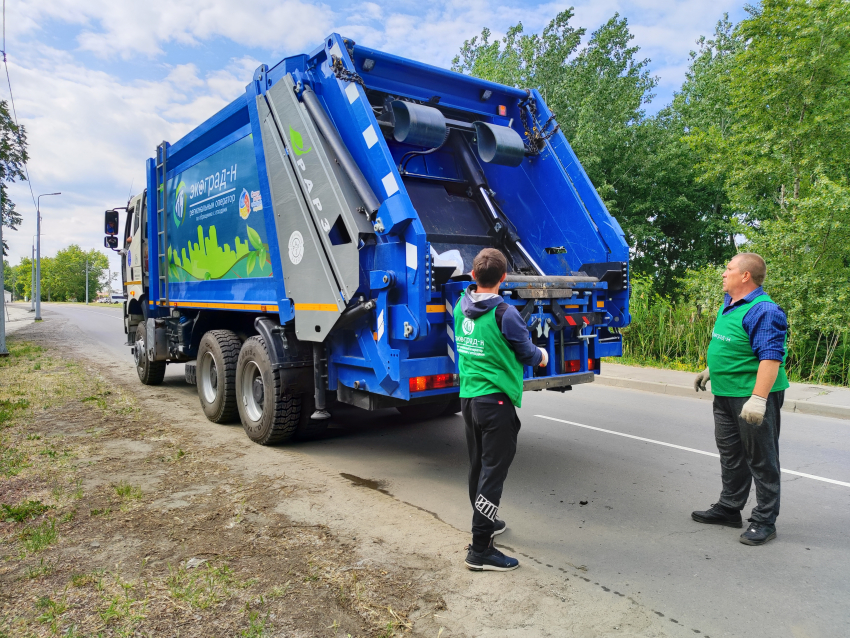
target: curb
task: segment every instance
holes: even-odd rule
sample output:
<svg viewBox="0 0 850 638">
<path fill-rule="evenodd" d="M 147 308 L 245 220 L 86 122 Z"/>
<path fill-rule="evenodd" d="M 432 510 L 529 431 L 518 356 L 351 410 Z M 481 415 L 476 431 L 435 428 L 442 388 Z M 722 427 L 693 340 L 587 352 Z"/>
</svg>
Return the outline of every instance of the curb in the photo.
<svg viewBox="0 0 850 638">
<path fill-rule="evenodd" d="M 693 387 L 651 381 L 599 375 L 594 381 L 596 384 L 680 397 L 693 398 L 709 401 L 713 399 L 713 395 L 709 392 L 694 393 Z M 781 411 L 803 414 L 850 420 L 850 407 L 828 404 L 797 400 L 786 400 Z"/>
</svg>

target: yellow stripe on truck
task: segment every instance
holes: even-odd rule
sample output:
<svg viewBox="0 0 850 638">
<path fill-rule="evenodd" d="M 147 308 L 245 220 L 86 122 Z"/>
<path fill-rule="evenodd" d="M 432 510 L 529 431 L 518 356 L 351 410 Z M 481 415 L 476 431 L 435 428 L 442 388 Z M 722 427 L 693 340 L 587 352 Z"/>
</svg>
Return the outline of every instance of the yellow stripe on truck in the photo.
<svg viewBox="0 0 850 638">
<path fill-rule="evenodd" d="M 339 312 L 337 305 L 333 304 L 320 304 L 316 303 L 312 304 L 302 303 L 303 304 L 295 303 L 294 307 L 296 311 L 318 311 Z"/>
<path fill-rule="evenodd" d="M 444 305 L 426 305 L 426 313 L 442 313 L 446 311 Z"/>
</svg>

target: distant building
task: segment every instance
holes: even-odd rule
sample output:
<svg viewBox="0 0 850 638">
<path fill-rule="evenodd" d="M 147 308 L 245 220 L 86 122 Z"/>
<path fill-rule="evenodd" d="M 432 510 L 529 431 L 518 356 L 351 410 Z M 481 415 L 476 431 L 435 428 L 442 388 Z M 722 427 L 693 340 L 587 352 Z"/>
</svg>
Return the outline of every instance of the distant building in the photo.
<svg viewBox="0 0 850 638">
<path fill-rule="evenodd" d="M 4 295 L 4 299 L 6 303 L 10 303 L 12 300 L 12 296 L 11 292 L 4 289 L 3 291 Z"/>
</svg>

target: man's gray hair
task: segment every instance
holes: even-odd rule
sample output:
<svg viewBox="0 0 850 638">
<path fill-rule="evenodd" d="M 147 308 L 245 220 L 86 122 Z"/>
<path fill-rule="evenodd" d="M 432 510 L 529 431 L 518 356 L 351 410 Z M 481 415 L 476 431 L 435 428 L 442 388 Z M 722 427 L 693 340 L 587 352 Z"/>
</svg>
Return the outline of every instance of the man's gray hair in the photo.
<svg viewBox="0 0 850 638">
<path fill-rule="evenodd" d="M 756 253 L 747 252 L 737 254 L 733 259 L 738 260 L 738 267 L 741 272 L 749 272 L 754 283 L 758 286 L 762 286 L 766 275 L 766 263 L 762 257 Z"/>
</svg>

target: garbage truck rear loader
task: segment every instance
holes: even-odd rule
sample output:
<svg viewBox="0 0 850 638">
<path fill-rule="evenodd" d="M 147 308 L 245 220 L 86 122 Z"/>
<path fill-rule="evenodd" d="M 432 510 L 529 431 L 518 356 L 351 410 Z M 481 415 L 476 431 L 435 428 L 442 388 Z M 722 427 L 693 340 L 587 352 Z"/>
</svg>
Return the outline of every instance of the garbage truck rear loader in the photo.
<svg viewBox="0 0 850 638">
<path fill-rule="evenodd" d="M 518 306 L 535 343 L 550 353 L 546 368 L 525 368 L 525 390 L 564 390 L 593 380 L 603 357 L 622 355 L 621 328 L 628 324 L 628 249 L 618 223 L 609 215 L 539 94 L 462 75 L 363 47 L 334 33 L 317 50 L 257 69 L 244 94 L 173 145 L 163 141 L 147 164 L 147 188 L 128 203 L 122 247 L 118 247 L 119 216 L 116 210 L 106 212 L 106 245 L 122 252 L 125 296 L 124 325 L 142 383 L 161 384 L 168 363 L 185 362 L 186 380 L 196 385 L 204 413 L 214 422 L 240 419 L 249 437 L 262 445 L 321 434 L 336 401 L 371 410 L 389 407 L 420 418 L 459 411 L 454 305 L 468 284 L 473 257 L 487 245 L 504 252 L 510 272 L 500 291 L 507 302 Z"/>
</svg>

